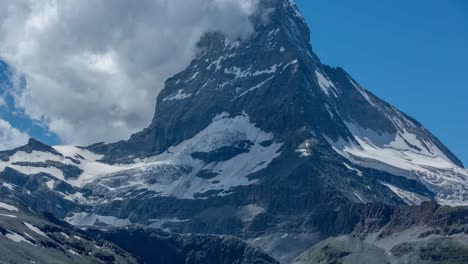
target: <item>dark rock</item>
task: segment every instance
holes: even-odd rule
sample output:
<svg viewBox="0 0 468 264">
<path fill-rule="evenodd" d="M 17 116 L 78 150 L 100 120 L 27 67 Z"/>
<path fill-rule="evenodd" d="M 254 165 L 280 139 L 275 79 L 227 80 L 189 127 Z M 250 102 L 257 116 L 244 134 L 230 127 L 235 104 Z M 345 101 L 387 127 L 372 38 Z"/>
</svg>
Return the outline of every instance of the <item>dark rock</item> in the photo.
<svg viewBox="0 0 468 264">
<path fill-rule="evenodd" d="M 113 230 L 105 232 L 95 231 L 100 237 L 110 241 L 139 257 L 144 263 L 179 264 L 196 264 L 200 263 L 213 264 L 256 264 L 279 263 L 261 251 L 250 246 L 241 240 L 233 237 L 226 237 L 202 235 L 178 235 L 166 233 L 160 231 L 143 229 L 128 229 L 126 230 Z"/>
</svg>

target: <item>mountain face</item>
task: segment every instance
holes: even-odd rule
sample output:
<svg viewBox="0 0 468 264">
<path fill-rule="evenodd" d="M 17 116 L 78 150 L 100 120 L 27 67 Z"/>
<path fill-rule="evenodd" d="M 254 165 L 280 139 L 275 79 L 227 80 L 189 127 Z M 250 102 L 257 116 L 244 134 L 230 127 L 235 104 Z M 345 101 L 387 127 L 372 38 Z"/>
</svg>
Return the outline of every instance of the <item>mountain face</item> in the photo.
<svg viewBox="0 0 468 264">
<path fill-rule="evenodd" d="M 151 124 L 128 140 L 110 144 L 96 144 L 88 147 L 58 146 L 51 147 L 34 140 L 22 147 L 0 153 L 0 181 L 2 190 L 33 210 L 49 212 L 75 226 L 115 230 L 100 236 L 140 259 L 154 261 L 145 249 L 126 244 L 124 238 L 133 238 L 142 243 L 157 243 L 162 250 L 166 247 L 179 250 L 187 263 L 206 263 L 219 260 L 217 250 L 234 249 L 222 263 L 271 263 L 255 261 L 258 255 L 265 261 L 273 261 L 239 241 L 212 237 L 187 238 L 175 235 L 170 239 L 159 239 L 150 229 L 163 229 L 170 232 L 236 236 L 262 249 L 281 262 L 315 263 L 321 257 L 326 264 L 362 252 L 376 255 L 387 262 L 438 263 L 424 261 L 424 254 L 407 256 L 413 247 L 425 251 L 431 241 L 450 241 L 440 244 L 435 242 L 430 245 L 454 245 L 455 250 L 466 241 L 468 214 L 465 208 L 454 209 L 437 205 L 464 206 L 468 204 L 468 172 L 460 161 L 434 136 L 419 123 L 363 88 L 344 70 L 323 65 L 311 49 L 309 28 L 291 0 L 262 0 L 261 9 L 269 17 L 259 14 L 251 17 L 256 32 L 246 39 L 232 40 L 219 33 L 207 33 L 199 42 L 199 54 L 186 69 L 169 79 L 157 99 L 155 115 Z M 186 250 L 200 247 L 198 239 L 209 239 L 214 251 Z M 466 257 L 466 251 L 458 251 L 452 255 L 458 259 Z M 114 229 L 137 225 L 148 229 Z M 347 244 L 347 253 L 335 249 Z M 386 256 L 398 251 L 402 258 Z"/>
<path fill-rule="evenodd" d="M 135 257 L 125 251 L 110 243 L 101 239 L 91 236 L 82 230 L 76 229 L 68 224 L 57 219 L 49 213 L 39 213 L 26 207 L 23 202 L 16 199 L 8 191 L 2 187 L 0 197 L 1 200 L 0 205 L 0 263 L 100 263 L 139 263 Z"/>
<path fill-rule="evenodd" d="M 372 205 L 368 207 L 368 211 L 372 212 L 373 220 L 365 217 L 360 220 L 354 231 L 350 234 L 329 238 L 321 242 L 303 253 L 291 263 L 296 264 L 321 263 L 421 263 L 466 263 L 468 259 L 468 250 L 467 221 L 468 215 L 465 208 L 458 208 L 442 207 L 434 202 L 425 202 L 422 206 L 417 207 L 411 206 L 386 207 Z M 464 235 L 452 235 L 454 234 L 466 234 Z"/>
<path fill-rule="evenodd" d="M 93 149 L 107 156 L 109 162 L 134 160 L 135 156 L 143 157 L 163 154 L 172 148 L 207 134 L 210 138 L 219 131 L 206 131 L 219 122 L 228 122 L 240 130 L 245 127 L 244 131 L 232 131 L 237 135 L 225 135 L 226 141 L 206 148 L 203 152 L 213 152 L 222 147 L 230 147 L 239 142 L 247 141 L 258 144 L 263 142 L 253 142 L 251 136 L 258 135 L 246 135 L 254 126 L 266 134 L 271 134 L 272 146 L 264 147 L 277 153 L 279 147 L 284 157 L 292 151 L 304 151 L 303 158 L 310 157 L 308 147 L 304 149 L 299 146 L 318 144 L 333 150 L 332 156 L 340 155 L 352 164 L 382 171 L 416 181 L 429 189 L 441 203 L 463 204 L 467 198 L 467 174 L 459 160 L 433 135 L 414 120 L 365 90 L 342 69 L 335 69 L 322 64 L 312 51 L 309 42 L 309 30 L 294 5 L 286 1 L 265 2 L 264 9 L 275 8 L 268 22 L 256 18 L 256 34 L 246 41 L 231 41 L 220 35 L 212 34 L 205 37 L 200 43 L 201 53 L 188 68 L 167 81 L 165 88 L 158 97 L 155 117 L 151 125 L 142 132 L 132 136 L 130 140 L 111 145 L 100 146 Z M 260 159 L 257 164 L 268 165 L 268 160 Z M 244 119 L 243 124 L 234 124 L 238 119 Z M 184 151 L 191 155 L 197 149 Z M 212 168 L 201 168 L 215 174 Z M 228 125 L 218 125 L 231 130 Z M 268 155 L 272 161 L 275 155 Z M 389 187 L 396 190 L 398 185 Z"/>
<path fill-rule="evenodd" d="M 125 230 L 111 230 L 104 232 L 97 232 L 99 236 L 113 242 L 130 252 L 140 257 L 140 261 L 147 263 L 160 263 L 183 264 L 195 263 L 216 264 L 278 264 L 278 262 L 263 252 L 247 244 L 241 240 L 233 237 L 201 235 L 178 235 L 170 234 L 154 229 L 129 229 Z"/>
<path fill-rule="evenodd" d="M 9 203 L 0 202 L 0 262 L 5 263 L 119 263 L 125 264 L 136 263 L 158 263 L 187 264 L 191 263 L 260 264 L 277 264 L 278 262 L 261 251 L 236 238 L 204 235 L 180 235 L 172 234 L 161 231 L 138 228 L 121 230 L 79 230 L 57 219 L 49 213 L 39 214 L 23 206 L 21 201 L 11 200 L 6 196 L 2 195 L 2 200 Z"/>
</svg>

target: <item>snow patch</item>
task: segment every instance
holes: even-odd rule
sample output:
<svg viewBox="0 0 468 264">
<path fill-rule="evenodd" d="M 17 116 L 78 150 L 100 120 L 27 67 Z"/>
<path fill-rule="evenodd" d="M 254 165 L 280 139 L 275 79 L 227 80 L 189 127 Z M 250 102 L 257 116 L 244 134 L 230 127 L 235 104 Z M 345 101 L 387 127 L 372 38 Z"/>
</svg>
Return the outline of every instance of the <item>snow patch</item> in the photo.
<svg viewBox="0 0 468 264">
<path fill-rule="evenodd" d="M 19 211 L 17 207 L 1 202 L 0 203 L 0 208 L 2 208 L 9 211 L 13 212 L 17 212 Z"/>
<path fill-rule="evenodd" d="M 420 205 L 422 202 L 426 201 L 430 201 L 430 199 L 421 195 L 412 192 L 406 191 L 388 183 L 382 182 L 381 183 L 381 184 L 386 186 L 387 187 L 409 205 Z"/>
<path fill-rule="evenodd" d="M 276 73 L 278 67 L 279 67 L 276 63 L 275 65 L 271 66 L 269 69 L 257 71 L 252 74 L 252 76 L 256 76 L 266 74 L 271 74 Z"/>
<path fill-rule="evenodd" d="M 240 208 L 237 212 L 238 217 L 244 222 L 247 223 L 252 222 L 255 218 L 257 216 L 261 214 L 266 211 L 265 208 L 259 206 L 254 204 L 252 204 Z"/>
<path fill-rule="evenodd" d="M 288 0 L 289 7 L 290 5 L 293 11 L 295 16 L 300 19 L 305 23 L 305 19 L 304 18 L 297 7 L 297 6 L 294 1 L 295 0 Z"/>
<path fill-rule="evenodd" d="M 63 172 L 55 167 L 40 167 L 28 166 L 14 165 L 15 163 L 20 162 L 40 163 L 44 163 L 47 161 L 58 161 L 67 164 L 73 163 L 71 161 L 62 157 L 53 154 L 48 152 L 34 151 L 30 153 L 19 151 L 14 154 L 15 155 L 10 156 L 8 162 L 0 162 L 0 172 L 5 170 L 6 166 L 23 174 L 30 175 L 42 173 L 48 174 L 59 179 L 64 179 Z"/>
<path fill-rule="evenodd" d="M 367 203 L 366 202 L 357 192 L 354 192 L 355 196 L 363 203 Z"/>
<path fill-rule="evenodd" d="M 78 192 L 71 194 L 64 194 L 60 192 L 57 192 L 60 194 L 66 199 L 73 202 L 81 203 L 85 203 L 87 202 L 86 198 L 85 198 L 83 193 Z"/>
<path fill-rule="evenodd" d="M 251 65 L 247 70 L 243 70 L 240 68 L 235 66 L 228 69 L 224 69 L 224 73 L 227 74 L 235 75 L 235 79 L 248 77 L 251 76 L 251 72 L 250 71 L 252 67 Z"/>
<path fill-rule="evenodd" d="M 280 32 L 280 30 L 281 29 L 277 28 L 272 30 L 268 33 L 268 37 L 271 37 L 277 35 L 278 32 Z"/>
<path fill-rule="evenodd" d="M 372 100 L 367 92 L 367 91 L 357 84 L 352 80 L 349 77 L 348 79 L 352 84 L 358 91 L 371 105 L 376 106 L 376 105 Z"/>
<path fill-rule="evenodd" d="M 363 175 L 362 171 L 359 170 L 355 168 L 344 162 L 345 163 L 343 163 L 348 170 L 356 172 L 358 176 L 363 176 Z"/>
<path fill-rule="evenodd" d="M 67 249 L 69 250 L 67 251 L 73 255 L 80 256 L 80 254 L 71 249 Z"/>
<path fill-rule="evenodd" d="M 191 77 L 185 82 L 189 82 L 193 80 L 198 76 L 200 72 L 197 72 L 193 74 L 192 77 Z"/>
<path fill-rule="evenodd" d="M 33 244 L 22 236 L 16 233 L 12 232 L 8 233 L 4 236 L 13 241 L 17 243 L 23 242 L 27 243 L 31 245 L 35 245 Z"/>
<path fill-rule="evenodd" d="M 184 89 L 179 89 L 176 95 L 171 96 L 167 97 L 162 100 L 163 102 L 165 101 L 182 100 L 191 97 L 191 94 L 184 93 Z"/>
<path fill-rule="evenodd" d="M 82 170 L 84 172 L 76 179 L 63 180 L 74 186 L 81 187 L 89 182 L 94 180 L 104 175 L 107 175 L 111 173 L 131 168 L 135 166 L 139 166 L 141 162 L 137 162 L 133 164 L 126 165 L 118 164 L 113 165 L 101 162 L 100 161 L 104 156 L 92 152 L 87 150 L 72 146 L 54 146 L 54 149 L 66 157 L 73 158 L 81 162 L 78 164 L 73 164 Z M 65 195 L 71 200 L 75 200 L 80 198 L 82 196 L 78 195 Z"/>
<path fill-rule="evenodd" d="M 0 216 L 12 218 L 16 218 L 18 217 L 14 215 L 4 214 L 0 214 Z"/>
<path fill-rule="evenodd" d="M 148 158 L 141 162 L 123 170 L 103 175 L 95 179 L 92 185 L 102 187 L 109 200 L 117 199 L 133 191 L 138 191 L 143 194 L 157 197 L 164 196 L 172 196 L 181 199 L 192 199 L 199 198 L 208 192 L 223 196 L 229 194 L 229 190 L 234 187 L 255 184 L 256 180 L 247 178 L 247 176 L 266 168 L 272 160 L 279 156 L 282 144 L 275 142 L 273 134 L 264 132 L 253 124 L 245 113 L 232 118 L 228 113 L 222 113 L 213 118 L 212 123 L 193 137 L 182 142 L 178 145 L 170 148 L 162 154 Z M 195 158 L 192 153 L 210 153 L 224 147 L 232 147 L 240 142 L 250 142 L 246 152 L 241 153 L 227 160 L 210 162 Z M 209 179 L 198 175 L 207 171 L 210 175 Z M 147 182 L 146 178 L 153 178 L 151 182 Z M 269 141 L 267 145 L 261 144 Z"/>
<path fill-rule="evenodd" d="M 13 191 L 14 191 L 14 186 L 13 185 L 8 183 L 2 182 L 1 184 L 7 188 Z"/>
<path fill-rule="evenodd" d="M 124 227 L 132 224 L 130 220 L 128 219 L 120 219 L 115 217 L 109 216 L 104 216 L 95 214 L 83 213 L 73 213 L 73 216 L 65 218 L 65 221 L 75 226 L 93 226 L 99 223 L 102 223 L 110 226 L 119 227 Z"/>
<path fill-rule="evenodd" d="M 294 66 L 294 68 L 291 74 L 292 75 L 293 75 L 297 72 L 298 68 L 298 60 L 296 59 L 283 66 L 281 72 L 285 71 L 289 66 Z"/>
<path fill-rule="evenodd" d="M 149 226 L 149 227 L 158 229 L 162 229 L 165 223 L 179 223 L 186 222 L 190 219 L 181 220 L 177 218 L 161 218 L 159 219 L 151 219 L 148 221 L 152 222 Z M 170 231 L 171 230 L 165 229 L 166 231 Z"/>
<path fill-rule="evenodd" d="M 230 102 L 232 102 L 241 97 L 255 90 L 260 88 L 266 84 L 269 81 L 275 77 L 274 75 L 270 77 L 258 84 L 253 87 L 250 88 L 239 95 L 233 98 Z"/>
<path fill-rule="evenodd" d="M 327 96 L 331 96 L 329 95 L 332 94 L 336 97 L 337 97 L 337 89 L 333 83 L 329 78 L 324 76 L 323 74 L 316 70 L 317 71 L 315 71 L 318 83 L 320 87 Z"/>
<path fill-rule="evenodd" d="M 309 139 L 307 140 L 305 140 L 300 146 L 299 144 L 298 148 L 294 151 L 300 154 L 298 155 L 301 157 L 307 157 L 312 155 L 312 148 L 316 143 L 317 142 L 313 139 Z"/>
<path fill-rule="evenodd" d="M 349 130 L 353 135 L 355 141 L 347 140 L 341 138 L 336 141 L 334 141 L 325 136 L 328 142 L 332 145 L 333 149 L 353 163 L 360 166 L 385 171 L 392 174 L 402 176 L 419 181 L 436 194 L 436 198 L 439 203 L 449 205 L 468 205 L 468 173 L 463 169 L 457 166 L 439 149 L 432 142 L 423 139 L 414 134 L 409 132 L 402 126 L 399 127 L 400 131 L 395 134 L 381 133 L 368 129 L 360 127 L 354 123 L 350 122 L 345 122 Z"/>
<path fill-rule="evenodd" d="M 51 190 L 53 190 L 55 181 L 54 180 L 50 180 L 46 182 L 47 187 Z"/>
<path fill-rule="evenodd" d="M 97 161 L 103 158 L 104 156 L 105 155 L 100 155 L 84 149 L 77 147 L 73 146 L 59 145 L 53 147 L 57 152 L 61 154 L 65 157 L 67 157 L 79 160 L 93 161 Z"/>
<path fill-rule="evenodd" d="M 215 67 L 215 72 L 216 72 L 222 68 L 221 63 L 221 62 L 225 60 L 227 56 L 220 56 L 219 58 L 208 65 L 206 69 L 209 70 L 211 70 L 214 65 Z"/>
<path fill-rule="evenodd" d="M 249 179 L 247 176 L 266 168 L 272 160 L 279 156 L 282 144 L 275 142 L 273 134 L 265 132 L 255 126 L 245 113 L 232 117 L 227 113 L 222 113 L 213 118 L 212 123 L 192 138 L 172 147 L 162 154 L 135 161 L 129 164 L 109 164 L 99 161 L 104 157 L 82 148 L 67 146 L 55 146 L 54 148 L 60 155 L 44 152 L 18 153 L 9 160 L 15 161 L 38 162 L 49 160 L 75 166 L 84 171 L 75 179 L 64 179 L 62 172 L 58 173 L 49 172 L 54 177 L 76 187 L 88 186 L 100 194 L 96 196 L 86 197 L 81 193 L 67 194 L 59 193 L 66 199 L 84 204 L 107 202 L 120 199 L 125 195 L 129 195 L 133 192 L 151 196 L 173 196 L 178 198 L 191 199 L 199 198 L 206 193 L 221 195 L 228 195 L 231 189 L 237 186 L 244 186 L 257 183 L 255 179 Z M 245 152 L 224 161 L 205 162 L 192 156 L 194 152 L 212 152 L 224 147 L 233 147 L 240 142 L 249 142 Z M 79 223 L 87 219 L 94 222 L 98 221 L 114 225 L 122 225 L 121 219 L 111 219 L 100 216 L 81 216 L 77 216 L 76 222 Z M 212 178 L 208 179 L 197 174 L 208 170 Z M 54 181 L 50 180 L 45 184 L 52 189 Z M 4 162 L 0 166 L 7 167 Z"/>
<path fill-rule="evenodd" d="M 35 233 L 44 237 L 49 238 L 46 234 L 36 227 L 26 222 L 23 222 L 24 225 L 29 228 L 29 229 Z"/>
</svg>

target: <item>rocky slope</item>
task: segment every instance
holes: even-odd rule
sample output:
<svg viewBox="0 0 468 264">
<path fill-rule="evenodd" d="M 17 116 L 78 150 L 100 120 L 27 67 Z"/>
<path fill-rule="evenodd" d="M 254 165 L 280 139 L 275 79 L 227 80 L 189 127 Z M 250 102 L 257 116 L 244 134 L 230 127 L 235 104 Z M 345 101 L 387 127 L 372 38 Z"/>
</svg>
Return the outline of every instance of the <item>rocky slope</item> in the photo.
<svg viewBox="0 0 468 264">
<path fill-rule="evenodd" d="M 468 242 L 465 237 L 436 238 L 424 239 L 415 239 L 408 241 L 407 236 L 416 234 L 412 232 L 404 234 L 400 234 L 403 238 L 397 236 L 390 239 L 385 239 L 377 241 L 385 245 L 374 245 L 375 241 L 370 242 L 361 240 L 353 236 L 349 235 L 332 238 L 323 241 L 297 258 L 292 264 L 314 264 L 337 263 L 349 264 L 370 263 L 417 263 L 424 264 L 447 263 L 462 264 L 468 261 L 467 254 Z M 390 248 L 385 244 L 390 244 Z"/>
<path fill-rule="evenodd" d="M 234 237 L 226 237 L 203 235 L 178 235 L 165 233 L 154 229 L 135 229 L 117 230 L 119 229 L 102 232 L 97 232 L 99 236 L 120 246 L 135 255 L 139 256 L 140 260 L 145 263 L 160 263 L 183 264 L 199 263 L 210 264 L 275 264 L 279 263 L 263 252 Z"/>
<path fill-rule="evenodd" d="M 141 263 L 137 259 L 127 252 L 104 240 L 99 240 L 83 231 L 74 228 L 66 223 L 59 220 L 49 213 L 40 214 L 26 207 L 20 202 L 8 198 L 2 188 L 2 194 L 0 200 L 0 263 L 16 263 L 20 264 L 25 263 Z"/>
<path fill-rule="evenodd" d="M 226 237 L 202 235 L 177 235 L 151 229 L 117 229 L 83 230 L 77 229 L 65 222 L 59 220 L 49 213 L 38 213 L 23 206 L 21 202 L 11 198 L 8 194 L 2 193 L 0 200 L 0 263 L 126 263 L 138 263 L 183 264 L 199 263 L 252 264 L 274 264 L 279 263 L 261 251 L 234 237 Z"/>
<path fill-rule="evenodd" d="M 468 210 L 460 208 L 441 207 L 435 203 L 425 203 L 419 207 L 402 206 L 394 208 L 386 208 L 386 206 L 368 208 L 367 212 L 374 212 L 360 219 L 351 234 L 327 239 L 319 243 L 296 258 L 293 264 L 322 263 L 421 263 L 427 264 L 436 263 L 466 263 L 468 259 Z"/>
<path fill-rule="evenodd" d="M 206 34 L 199 42 L 200 52 L 187 68 L 167 81 L 164 90 L 158 95 L 154 119 L 148 127 L 127 140 L 111 144 L 100 143 L 88 147 L 58 146 L 51 147 L 34 140 L 20 148 L 0 153 L 0 184 L 33 210 L 45 210 L 78 227 L 127 227 L 137 225 L 179 233 L 196 233 L 237 236 L 265 250 L 282 263 L 287 263 L 327 237 L 353 233 L 360 235 L 360 242 L 370 233 L 377 232 L 396 219 L 411 216 L 412 221 L 405 223 L 403 230 L 434 224 L 440 230 L 457 230 L 457 232 L 441 234 L 449 239 L 454 235 L 464 236 L 466 232 L 458 228 L 467 224 L 467 218 L 456 216 L 453 222 L 448 209 L 437 209 L 436 224 L 417 212 L 431 208 L 429 201 L 451 206 L 468 205 L 468 172 L 457 158 L 434 136 L 416 121 L 364 89 L 344 70 L 323 65 L 311 49 L 309 28 L 291 0 L 263 0 L 260 13 L 251 17 L 256 32 L 246 39 L 232 40 L 219 33 Z M 382 253 L 380 247 L 370 249 Z M 218 240 L 215 245 L 227 246 Z M 467 213 L 460 209 L 460 216 Z"/>
</svg>

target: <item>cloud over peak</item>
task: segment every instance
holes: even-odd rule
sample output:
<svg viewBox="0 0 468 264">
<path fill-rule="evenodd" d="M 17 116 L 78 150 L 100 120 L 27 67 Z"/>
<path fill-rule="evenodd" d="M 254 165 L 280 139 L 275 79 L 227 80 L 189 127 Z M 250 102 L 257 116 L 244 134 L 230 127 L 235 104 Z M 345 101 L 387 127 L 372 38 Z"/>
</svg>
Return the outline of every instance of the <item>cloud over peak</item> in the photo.
<svg viewBox="0 0 468 264">
<path fill-rule="evenodd" d="M 2 119 L 0 119 L 0 150 L 12 149 L 13 148 L 26 144 L 29 138 L 30 137 L 26 134 L 13 127 L 12 127 L 10 123 Z"/>
<path fill-rule="evenodd" d="M 0 55 L 17 73 L 25 78 L 27 85 L 14 85 L 11 92 L 15 99 L 16 107 L 21 109 L 31 118 L 42 123 L 59 136 L 64 143 L 85 144 L 96 142 L 123 139 L 149 124 L 154 111 L 156 94 L 162 89 L 166 79 L 184 68 L 195 56 L 196 44 L 205 32 L 220 31 L 234 38 L 246 36 L 254 30 L 248 17 L 256 12 L 259 0 L 142 0 L 137 2 L 124 0 L 79 0 L 0 0 L 0 37 Z"/>
</svg>

